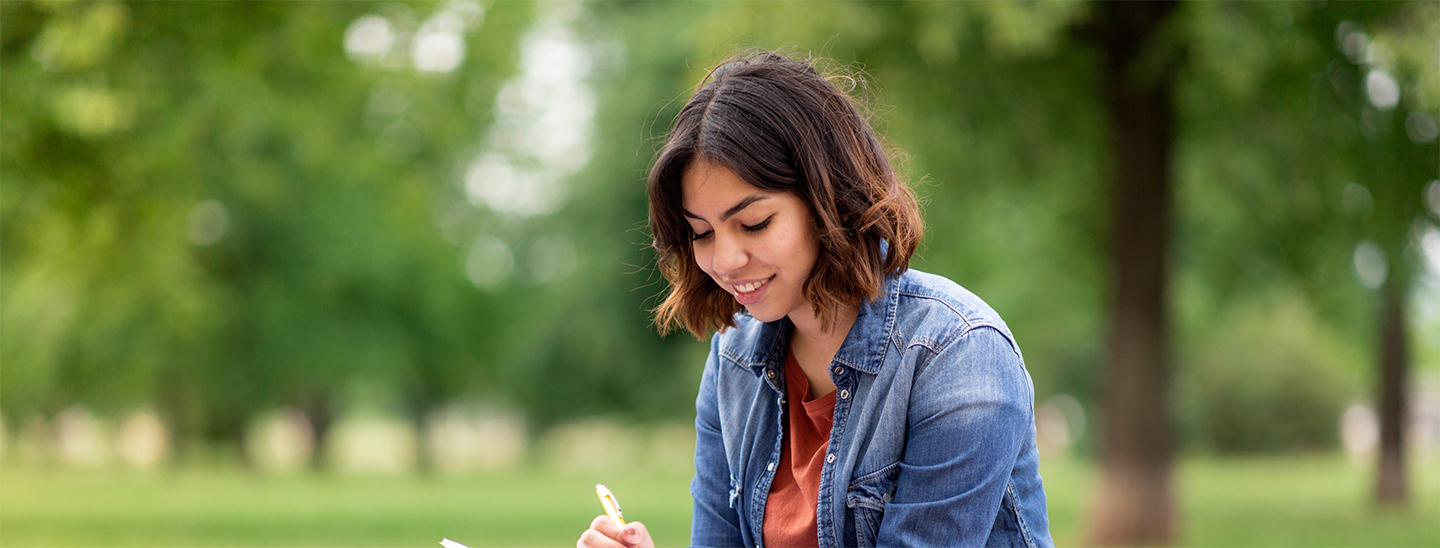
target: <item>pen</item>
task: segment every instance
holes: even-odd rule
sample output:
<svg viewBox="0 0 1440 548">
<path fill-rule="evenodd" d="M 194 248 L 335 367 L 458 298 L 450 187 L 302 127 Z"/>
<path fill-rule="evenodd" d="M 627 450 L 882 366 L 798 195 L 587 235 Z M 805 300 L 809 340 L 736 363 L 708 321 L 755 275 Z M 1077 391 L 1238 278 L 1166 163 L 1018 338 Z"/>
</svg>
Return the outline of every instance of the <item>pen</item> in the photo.
<svg viewBox="0 0 1440 548">
<path fill-rule="evenodd" d="M 625 523 L 619 504 L 612 493 L 602 484 L 596 484 L 596 492 L 606 513 L 613 522 L 619 527 L 623 527 Z"/>
</svg>

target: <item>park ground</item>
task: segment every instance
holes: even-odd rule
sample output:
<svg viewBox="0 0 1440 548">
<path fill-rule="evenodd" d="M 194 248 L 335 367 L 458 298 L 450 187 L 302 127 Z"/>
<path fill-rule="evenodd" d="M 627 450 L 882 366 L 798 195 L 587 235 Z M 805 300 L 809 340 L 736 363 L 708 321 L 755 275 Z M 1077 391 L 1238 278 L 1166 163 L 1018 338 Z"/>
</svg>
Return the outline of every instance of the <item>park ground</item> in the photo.
<svg viewBox="0 0 1440 548">
<path fill-rule="evenodd" d="M 357 477 L 332 474 L 260 475 L 229 466 L 194 466 L 150 472 L 115 469 L 79 470 L 58 467 L 10 465 L 0 470 L 0 546 L 434 546 L 444 536 L 476 548 L 494 546 L 569 546 L 601 509 L 592 492 L 595 482 L 607 483 L 621 500 L 628 518 L 645 522 L 661 546 L 683 545 L 689 536 L 688 472 L 678 468 L 567 472 L 536 466 L 500 472 L 454 476 Z M 1440 458 L 1411 460 L 1412 504 L 1406 509 L 1377 509 L 1369 502 L 1373 469 L 1337 454 L 1240 458 L 1191 457 L 1181 461 L 1177 478 L 1182 522 L 1179 546 L 1343 546 L 1440 547 Z M 1054 538 L 1060 546 L 1083 545 L 1083 523 L 1098 478 L 1093 464 L 1083 460 L 1051 458 L 1042 465 Z"/>
</svg>

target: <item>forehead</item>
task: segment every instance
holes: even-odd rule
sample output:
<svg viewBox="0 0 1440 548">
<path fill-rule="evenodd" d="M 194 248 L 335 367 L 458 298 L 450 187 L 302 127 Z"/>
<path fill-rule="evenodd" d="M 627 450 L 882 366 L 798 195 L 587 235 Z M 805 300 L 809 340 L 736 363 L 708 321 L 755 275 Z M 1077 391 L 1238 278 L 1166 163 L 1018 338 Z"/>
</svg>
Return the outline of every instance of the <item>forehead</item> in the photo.
<svg viewBox="0 0 1440 548">
<path fill-rule="evenodd" d="M 693 199 L 714 195 L 747 194 L 760 193 L 764 191 L 748 183 L 727 166 L 709 161 L 697 159 L 688 166 L 682 176 L 682 200 L 689 205 Z"/>
<path fill-rule="evenodd" d="M 681 185 L 681 204 L 684 210 L 706 217 L 711 217 L 732 207 L 746 198 L 757 195 L 768 197 L 775 197 L 781 193 L 762 189 L 750 184 L 728 167 L 718 163 L 702 160 L 696 160 L 689 165 L 682 176 Z"/>
</svg>

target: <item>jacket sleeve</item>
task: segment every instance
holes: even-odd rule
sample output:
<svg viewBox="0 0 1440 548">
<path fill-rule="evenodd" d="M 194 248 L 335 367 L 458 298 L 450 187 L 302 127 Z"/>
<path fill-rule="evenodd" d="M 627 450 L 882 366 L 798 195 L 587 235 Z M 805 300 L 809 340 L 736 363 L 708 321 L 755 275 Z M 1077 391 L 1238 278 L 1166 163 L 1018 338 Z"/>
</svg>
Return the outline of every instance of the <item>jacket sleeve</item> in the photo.
<svg viewBox="0 0 1440 548">
<path fill-rule="evenodd" d="M 724 449 L 717 394 L 719 362 L 718 343 L 720 335 L 712 336 L 711 347 L 702 376 L 696 403 L 696 431 L 695 474 L 691 484 L 693 506 L 691 546 L 736 547 L 743 544 L 738 522 L 739 517 L 733 505 L 731 494 L 733 480 Z"/>
<path fill-rule="evenodd" d="M 1033 436 L 1033 387 L 1020 357 L 1007 336 L 995 328 L 979 326 L 962 333 L 917 370 L 908 415 L 909 428 L 892 501 L 886 503 L 877 534 L 877 546 L 984 546 L 994 525 L 1015 464 L 1027 436 Z"/>
</svg>

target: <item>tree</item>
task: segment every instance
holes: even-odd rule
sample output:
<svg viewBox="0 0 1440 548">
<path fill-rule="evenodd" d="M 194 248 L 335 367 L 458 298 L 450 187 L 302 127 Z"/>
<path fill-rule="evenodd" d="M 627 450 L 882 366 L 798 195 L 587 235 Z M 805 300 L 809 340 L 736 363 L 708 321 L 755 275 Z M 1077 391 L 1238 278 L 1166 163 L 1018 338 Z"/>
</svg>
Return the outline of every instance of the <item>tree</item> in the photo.
<svg viewBox="0 0 1440 548">
<path fill-rule="evenodd" d="M 1380 447 L 1375 494 L 1377 502 L 1383 505 L 1407 503 L 1404 432 L 1407 415 L 1407 392 L 1411 356 L 1407 306 L 1419 270 L 1425 267 L 1415 247 L 1427 226 L 1432 226 L 1440 212 L 1426 210 L 1424 193 L 1428 184 L 1440 174 L 1440 148 L 1436 148 L 1435 114 L 1440 105 L 1440 70 L 1435 63 L 1433 45 L 1440 33 L 1435 4 L 1429 3 L 1375 5 L 1338 14 L 1350 18 L 1334 24 L 1337 46 L 1357 68 L 1352 90 L 1335 85 L 1336 100 L 1328 105 L 1340 114 L 1358 117 L 1361 139 L 1340 142 L 1336 152 L 1345 174 L 1364 185 L 1373 196 L 1374 214 L 1363 217 L 1357 228 L 1362 240 L 1355 250 L 1355 261 L 1364 284 L 1378 289 L 1376 356 L 1378 364 L 1377 400 L 1380 420 Z M 1376 41 L 1370 44 L 1363 27 L 1375 29 Z M 1365 272 L 1366 266 L 1379 272 Z"/>
<path fill-rule="evenodd" d="M 1102 478 L 1091 519 L 1091 540 L 1099 545 L 1170 543 L 1175 532 L 1172 474 L 1174 447 L 1169 406 L 1171 360 L 1167 255 L 1172 233 L 1172 149 L 1174 141 L 1173 62 L 1156 51 L 1161 31 L 1176 6 L 1175 2 L 1102 3 L 1096 21 L 1096 39 L 1104 52 L 1106 93 L 1114 160 L 1111 248 L 1114 281 L 1108 339 L 1110 361 L 1105 372 Z"/>
<path fill-rule="evenodd" d="M 1380 408 L 1382 440 L 1376 486 L 1377 501 L 1404 500 L 1402 430 L 1407 353 L 1405 306 L 1421 263 L 1412 246 L 1434 219 L 1425 213 L 1423 191 L 1437 171 L 1433 119 L 1440 96 L 1440 77 L 1429 49 L 1439 33 L 1432 3 L 1337 3 L 1333 4 L 1189 5 L 1195 66 L 1185 78 L 1191 105 L 1188 120 L 1196 146 L 1216 151 L 1191 167 L 1200 181 L 1192 195 L 1226 207 L 1194 207 L 1189 225 L 1208 228 L 1208 234 L 1181 235 L 1190 245 L 1180 260 L 1201 273 L 1220 300 L 1232 301 L 1253 297 L 1257 288 L 1292 282 L 1302 288 L 1324 317 L 1350 335 L 1353 345 L 1375 348 L 1375 398 Z"/>
<path fill-rule="evenodd" d="M 10 416 L 44 413 L 81 401 L 108 413 L 146 404 L 157 405 L 182 437 L 239 441 L 249 420 L 268 406 L 293 405 L 305 409 L 320 429 L 342 408 L 364 405 L 421 408 L 483 388 L 485 355 L 501 338 L 495 303 L 472 286 L 457 266 L 455 249 L 434 229 L 434 203 L 456 183 L 452 173 L 487 121 L 490 99 L 511 68 L 516 31 L 530 17 L 527 3 L 504 3 L 487 12 L 478 4 L 245 3 L 179 4 L 89 2 L 4 4 L 3 83 L 3 276 L 3 405 Z M 439 63 L 418 50 L 442 41 Z"/>
</svg>

